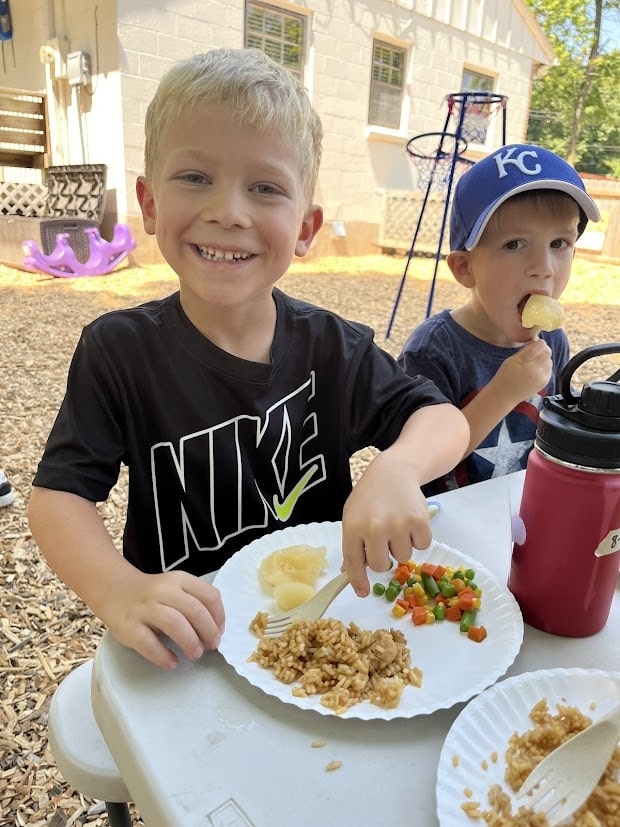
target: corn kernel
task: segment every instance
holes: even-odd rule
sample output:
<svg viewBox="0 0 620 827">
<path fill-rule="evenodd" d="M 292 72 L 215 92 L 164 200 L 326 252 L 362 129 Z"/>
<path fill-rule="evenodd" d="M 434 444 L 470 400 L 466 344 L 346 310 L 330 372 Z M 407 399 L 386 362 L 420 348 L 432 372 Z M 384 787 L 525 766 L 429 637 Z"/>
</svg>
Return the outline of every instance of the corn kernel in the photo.
<svg viewBox="0 0 620 827">
<path fill-rule="evenodd" d="M 426 593 L 421 583 L 417 582 L 411 587 L 411 588 L 413 592 L 416 596 L 421 597 L 426 596 Z"/>
</svg>

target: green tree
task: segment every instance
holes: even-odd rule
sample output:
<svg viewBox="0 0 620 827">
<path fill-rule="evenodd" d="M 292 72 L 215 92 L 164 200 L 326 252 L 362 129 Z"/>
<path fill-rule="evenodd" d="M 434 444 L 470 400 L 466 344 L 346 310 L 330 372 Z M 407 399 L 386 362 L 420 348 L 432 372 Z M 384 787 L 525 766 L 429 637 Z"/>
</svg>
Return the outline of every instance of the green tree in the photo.
<svg viewBox="0 0 620 827">
<path fill-rule="evenodd" d="M 533 83 L 528 140 L 546 145 L 560 154 L 582 171 L 620 175 L 620 107 L 617 102 L 617 88 L 620 66 L 620 45 L 605 35 L 605 24 L 620 20 L 620 0 L 527 0 L 535 16 L 551 42 L 557 55 L 557 63 L 540 79 Z"/>
</svg>

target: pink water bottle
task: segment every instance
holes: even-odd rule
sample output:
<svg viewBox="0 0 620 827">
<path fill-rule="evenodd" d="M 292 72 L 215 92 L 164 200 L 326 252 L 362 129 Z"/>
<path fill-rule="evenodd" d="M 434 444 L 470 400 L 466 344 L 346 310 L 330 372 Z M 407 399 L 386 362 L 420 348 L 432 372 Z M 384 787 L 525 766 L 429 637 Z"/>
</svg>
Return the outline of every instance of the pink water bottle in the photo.
<svg viewBox="0 0 620 827">
<path fill-rule="evenodd" d="M 571 377 L 588 358 L 620 352 L 620 342 L 592 346 L 580 352 L 567 363 L 560 376 L 560 394 L 545 398 L 539 421 L 535 443 L 528 459 L 520 511 L 526 540 L 514 544 L 508 585 L 520 605 L 524 619 L 528 624 L 550 633 L 572 637 L 588 637 L 603 628 L 608 617 L 620 569 L 620 369 L 608 379 L 585 384 L 577 397 L 571 390 Z"/>
</svg>

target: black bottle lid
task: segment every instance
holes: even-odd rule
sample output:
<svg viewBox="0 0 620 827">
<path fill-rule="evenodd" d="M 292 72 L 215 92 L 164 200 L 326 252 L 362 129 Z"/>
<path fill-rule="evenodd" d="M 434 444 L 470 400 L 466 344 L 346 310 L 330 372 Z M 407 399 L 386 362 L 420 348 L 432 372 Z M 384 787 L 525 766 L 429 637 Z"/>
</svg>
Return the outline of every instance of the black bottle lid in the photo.
<svg viewBox="0 0 620 827">
<path fill-rule="evenodd" d="M 570 382 L 575 370 L 588 359 L 610 353 L 620 353 L 620 342 L 591 346 L 580 352 L 567 363 L 560 376 L 561 394 L 544 398 L 537 430 L 536 446 L 546 453 L 560 460 L 593 469 L 620 469 L 620 371 L 607 379 L 584 384 L 580 395 L 573 394 Z"/>
</svg>

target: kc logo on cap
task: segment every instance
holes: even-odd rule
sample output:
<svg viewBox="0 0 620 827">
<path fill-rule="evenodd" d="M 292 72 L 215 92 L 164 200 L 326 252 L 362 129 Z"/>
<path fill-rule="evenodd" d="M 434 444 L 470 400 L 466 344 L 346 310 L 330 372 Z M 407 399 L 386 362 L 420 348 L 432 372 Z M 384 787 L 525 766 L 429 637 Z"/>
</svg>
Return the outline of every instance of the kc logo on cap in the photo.
<svg viewBox="0 0 620 827">
<path fill-rule="evenodd" d="M 506 170 L 506 165 L 514 165 L 525 175 L 537 175 L 541 173 L 542 169 L 541 164 L 535 161 L 532 167 L 528 167 L 527 161 L 531 158 L 537 159 L 537 152 L 531 149 L 522 150 L 514 157 L 518 147 L 511 147 L 503 153 L 501 151 L 493 156 L 496 162 L 499 172 L 499 177 L 502 178 L 508 174 Z"/>
<path fill-rule="evenodd" d="M 456 186 L 450 218 L 450 250 L 471 250 L 476 246 L 490 218 L 500 205 L 514 195 L 530 190 L 541 189 L 562 191 L 571 196 L 578 204 L 582 217 L 578 232 L 583 233 L 588 220 L 599 221 L 600 215 L 597 206 L 587 193 L 583 181 L 574 168 L 556 154 L 542 147 L 526 144 L 513 144 L 504 146 L 476 163 L 462 175 Z"/>
</svg>

